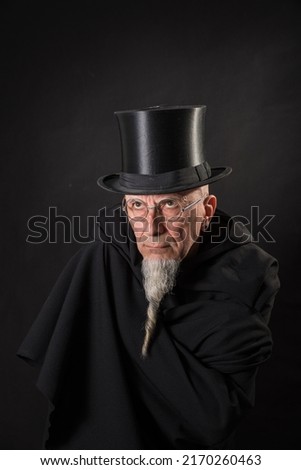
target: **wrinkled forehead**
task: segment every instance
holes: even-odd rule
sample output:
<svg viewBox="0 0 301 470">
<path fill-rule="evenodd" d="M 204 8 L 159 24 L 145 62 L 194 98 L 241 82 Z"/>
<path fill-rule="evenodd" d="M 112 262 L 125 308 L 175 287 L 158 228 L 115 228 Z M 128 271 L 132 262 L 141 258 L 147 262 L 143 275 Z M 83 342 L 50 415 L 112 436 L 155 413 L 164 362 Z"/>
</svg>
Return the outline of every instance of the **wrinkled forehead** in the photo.
<svg viewBox="0 0 301 470">
<path fill-rule="evenodd" d="M 199 190 L 198 188 L 196 189 L 179 192 L 150 195 L 125 195 L 125 198 L 127 201 L 132 200 L 136 200 L 138 199 L 147 203 L 155 203 L 164 199 L 176 199 L 184 202 L 189 201 L 189 199 L 193 197 L 196 193 L 197 195 Z"/>
</svg>

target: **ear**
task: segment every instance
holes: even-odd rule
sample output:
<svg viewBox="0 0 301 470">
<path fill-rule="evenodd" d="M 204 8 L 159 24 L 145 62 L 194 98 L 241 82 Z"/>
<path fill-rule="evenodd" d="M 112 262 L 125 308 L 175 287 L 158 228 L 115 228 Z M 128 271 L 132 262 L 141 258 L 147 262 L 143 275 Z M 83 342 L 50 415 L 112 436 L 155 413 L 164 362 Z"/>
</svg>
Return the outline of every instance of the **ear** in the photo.
<svg viewBox="0 0 301 470">
<path fill-rule="evenodd" d="M 205 214 L 205 216 L 209 223 L 214 214 L 217 206 L 217 199 L 215 195 L 208 195 L 204 201 Z"/>
</svg>

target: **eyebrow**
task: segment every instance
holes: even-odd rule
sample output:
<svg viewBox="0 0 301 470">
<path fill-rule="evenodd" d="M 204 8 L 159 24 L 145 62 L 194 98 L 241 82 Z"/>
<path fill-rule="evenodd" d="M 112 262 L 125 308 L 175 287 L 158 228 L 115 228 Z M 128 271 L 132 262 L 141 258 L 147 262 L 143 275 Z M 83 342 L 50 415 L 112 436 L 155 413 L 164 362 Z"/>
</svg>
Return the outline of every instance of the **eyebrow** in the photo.
<svg viewBox="0 0 301 470">
<path fill-rule="evenodd" d="M 186 196 L 165 196 L 167 197 L 163 197 L 155 204 L 158 204 L 163 201 L 168 200 L 176 200 L 180 202 L 188 202 Z M 130 201 L 140 201 L 146 203 L 146 202 L 141 199 L 137 197 L 129 197 L 129 198 L 125 200 Z"/>
</svg>

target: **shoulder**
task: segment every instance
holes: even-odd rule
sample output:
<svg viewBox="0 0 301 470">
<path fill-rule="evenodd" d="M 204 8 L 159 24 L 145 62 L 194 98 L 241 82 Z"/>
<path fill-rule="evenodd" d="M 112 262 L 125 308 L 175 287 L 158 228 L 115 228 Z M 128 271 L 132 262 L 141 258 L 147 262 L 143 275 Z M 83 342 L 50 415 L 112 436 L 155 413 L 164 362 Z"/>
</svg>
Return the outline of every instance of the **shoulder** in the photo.
<svg viewBox="0 0 301 470">
<path fill-rule="evenodd" d="M 129 250 L 129 231 L 127 221 L 121 209 L 121 204 L 110 207 L 104 207 L 100 209 L 96 218 L 97 223 L 94 229 L 93 236 L 90 241 L 79 247 L 79 248 L 75 253 L 72 259 L 75 261 L 90 259 L 98 255 L 103 255 L 109 252 L 117 252 L 127 254 Z"/>
<path fill-rule="evenodd" d="M 278 267 L 278 261 L 270 254 L 253 241 L 250 232 L 241 223 L 237 223 L 234 217 L 230 218 L 226 213 L 219 212 L 218 216 L 219 218 L 214 230 L 207 235 L 207 250 L 202 254 L 202 246 L 200 246 L 199 269 L 203 268 L 205 277 L 214 288 L 230 295 L 234 298 L 248 306 L 252 307 L 256 304 L 259 293 L 264 293 L 263 299 L 274 294 L 279 290 Z"/>
<path fill-rule="evenodd" d="M 220 258 L 220 262 L 228 264 L 229 262 L 233 269 L 238 269 L 242 273 L 248 274 L 253 273 L 264 275 L 264 272 L 272 266 L 278 266 L 278 261 L 274 257 L 264 250 L 259 246 L 253 242 L 250 243 L 234 245 L 232 249 L 222 254 Z"/>
<path fill-rule="evenodd" d="M 243 303 L 256 308 L 260 308 L 267 300 L 275 296 L 280 286 L 278 275 L 278 261 L 272 256 L 260 247 L 251 241 L 250 243 L 235 247 L 219 256 L 216 262 L 214 269 L 215 273 L 219 272 L 221 281 L 225 288 L 230 293 Z"/>
<path fill-rule="evenodd" d="M 248 277 L 254 275 L 261 277 L 268 270 L 273 266 L 278 268 L 278 263 L 276 259 L 254 242 L 251 234 L 245 225 L 242 224 L 240 220 L 235 217 L 231 217 L 227 214 L 221 211 L 217 211 L 217 222 L 214 229 L 209 233 L 210 239 L 210 249 L 208 253 L 210 259 L 210 252 L 215 264 L 224 265 L 233 269 L 239 271 L 240 275 Z"/>
</svg>

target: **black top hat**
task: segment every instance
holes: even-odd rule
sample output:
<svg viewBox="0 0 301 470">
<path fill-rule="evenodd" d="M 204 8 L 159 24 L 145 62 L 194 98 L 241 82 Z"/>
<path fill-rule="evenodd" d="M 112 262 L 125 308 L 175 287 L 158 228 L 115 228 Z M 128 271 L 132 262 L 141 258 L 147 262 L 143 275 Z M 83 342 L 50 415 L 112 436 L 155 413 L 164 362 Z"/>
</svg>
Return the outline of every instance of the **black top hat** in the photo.
<svg viewBox="0 0 301 470">
<path fill-rule="evenodd" d="M 98 179 L 99 186 L 110 191 L 126 194 L 158 194 L 182 191 L 215 182 L 231 173 L 231 167 L 223 167 L 211 168 L 205 158 L 204 145 L 204 130 L 206 106 L 194 105 L 196 106 L 157 106 L 138 110 L 120 111 L 114 113 L 118 120 L 121 140 L 122 154 L 122 173 L 103 176 Z"/>
</svg>

